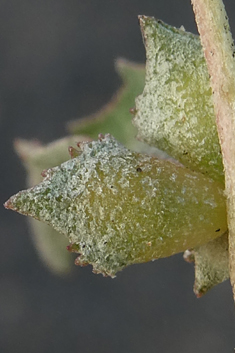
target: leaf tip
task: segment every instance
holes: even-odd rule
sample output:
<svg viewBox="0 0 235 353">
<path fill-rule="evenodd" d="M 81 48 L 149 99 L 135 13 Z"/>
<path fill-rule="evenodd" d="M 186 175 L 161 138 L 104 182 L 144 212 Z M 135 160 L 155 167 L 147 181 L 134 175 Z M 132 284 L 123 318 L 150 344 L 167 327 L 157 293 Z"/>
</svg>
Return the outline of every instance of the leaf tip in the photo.
<svg viewBox="0 0 235 353">
<path fill-rule="evenodd" d="M 189 249 L 185 251 L 183 255 L 183 258 L 186 262 L 191 263 L 195 262 L 195 258 L 194 253 L 192 249 Z"/>
<path fill-rule="evenodd" d="M 6 209 L 11 209 L 11 202 L 9 198 L 3 205 Z"/>
<path fill-rule="evenodd" d="M 98 136 L 98 140 L 101 141 L 105 139 L 105 134 L 104 136 L 101 132 Z"/>
<path fill-rule="evenodd" d="M 18 211 L 18 209 L 15 204 L 15 195 L 12 196 L 2 205 L 6 208 L 4 209 L 9 209 L 14 211 Z"/>
<path fill-rule="evenodd" d="M 205 292 L 203 291 L 199 291 L 194 288 L 194 292 L 195 296 L 199 299 L 200 298 L 203 296 L 204 296 Z"/>
<path fill-rule="evenodd" d="M 130 115 L 131 113 L 134 117 L 136 115 L 137 111 L 138 110 L 134 107 L 133 107 L 129 109 Z"/>
<path fill-rule="evenodd" d="M 88 266 L 89 264 L 88 262 L 83 259 L 81 255 L 79 255 L 75 260 L 75 265 L 82 267 Z"/>
<path fill-rule="evenodd" d="M 77 157 L 79 155 L 79 151 L 74 148 L 73 146 L 69 146 L 68 149 L 69 154 L 72 159 Z"/>
</svg>

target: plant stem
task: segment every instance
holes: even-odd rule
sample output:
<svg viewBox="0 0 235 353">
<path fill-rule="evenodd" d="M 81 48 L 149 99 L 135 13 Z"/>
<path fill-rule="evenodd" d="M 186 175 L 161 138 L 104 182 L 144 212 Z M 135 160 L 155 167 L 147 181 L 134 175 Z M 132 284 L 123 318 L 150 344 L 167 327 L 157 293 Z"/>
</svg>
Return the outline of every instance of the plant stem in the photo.
<svg viewBox="0 0 235 353">
<path fill-rule="evenodd" d="M 229 234 L 230 278 L 233 290 L 234 299 L 235 301 L 235 78 L 234 74 L 235 72 L 234 45 L 229 27 L 228 19 L 222 0 L 192 0 L 193 8 L 208 68 L 213 95 L 217 126 L 222 152 L 225 175 L 225 187 L 227 198 L 227 206 Z"/>
</svg>

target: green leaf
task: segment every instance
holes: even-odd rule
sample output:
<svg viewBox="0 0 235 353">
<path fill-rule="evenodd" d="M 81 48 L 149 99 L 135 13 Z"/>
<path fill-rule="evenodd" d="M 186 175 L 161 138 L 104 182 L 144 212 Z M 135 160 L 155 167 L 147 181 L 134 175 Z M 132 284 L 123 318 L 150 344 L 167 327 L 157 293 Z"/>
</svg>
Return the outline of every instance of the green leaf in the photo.
<svg viewBox="0 0 235 353">
<path fill-rule="evenodd" d="M 5 203 L 5 207 L 33 217 L 49 224 L 58 231 L 66 235 L 72 245 L 71 249 L 81 254 L 77 263 L 84 265 L 88 263 L 92 264 L 95 272 L 100 272 L 106 275 L 114 276 L 116 272 L 131 264 L 144 262 L 174 254 L 190 248 L 202 245 L 224 233 L 227 228 L 225 199 L 220 184 L 198 173 L 192 172 L 186 168 L 174 163 L 129 151 L 110 136 L 106 135 L 98 141 L 81 144 L 82 151 L 79 156 L 45 172 L 43 182 L 33 188 L 20 192 L 12 197 Z"/>
<path fill-rule="evenodd" d="M 149 17 L 141 16 L 140 23 L 145 43 L 147 60 L 146 67 L 146 82 L 143 92 L 136 100 L 136 114 L 133 121 L 138 130 L 138 138 L 166 152 L 189 168 L 203 173 L 218 181 L 224 183 L 223 167 L 215 120 L 214 110 L 209 80 L 209 76 L 200 42 L 199 37 L 183 30 L 175 28 Z"/>
</svg>

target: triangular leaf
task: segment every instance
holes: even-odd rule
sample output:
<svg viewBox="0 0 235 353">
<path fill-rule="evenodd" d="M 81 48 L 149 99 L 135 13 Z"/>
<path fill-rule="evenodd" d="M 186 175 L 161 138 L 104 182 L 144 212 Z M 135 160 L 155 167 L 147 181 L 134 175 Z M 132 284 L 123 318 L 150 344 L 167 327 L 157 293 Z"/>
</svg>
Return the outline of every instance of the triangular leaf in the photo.
<svg viewBox="0 0 235 353">
<path fill-rule="evenodd" d="M 81 144 L 82 152 L 78 157 L 64 163 L 60 166 L 48 170 L 42 183 L 28 190 L 20 192 L 5 203 L 5 207 L 9 208 L 47 223 L 60 232 L 68 236 L 70 242 L 78 252 L 82 254 L 78 261 L 82 264 L 92 263 L 95 271 L 112 276 L 118 271 L 130 264 L 149 261 L 161 257 L 169 256 L 175 253 L 203 244 L 225 232 L 227 228 L 225 198 L 219 184 L 199 173 L 194 173 L 183 167 L 170 162 L 129 151 L 110 136 L 106 136 L 98 141 Z"/>
<path fill-rule="evenodd" d="M 175 28 L 149 17 L 141 16 L 140 22 L 146 48 L 147 61 L 146 66 L 146 83 L 143 93 L 136 100 L 136 114 L 134 122 L 138 129 L 138 138 L 166 152 L 189 168 L 206 174 L 215 179 L 224 183 L 223 167 L 216 125 L 208 72 L 200 42 L 199 37 L 183 30 Z"/>
</svg>

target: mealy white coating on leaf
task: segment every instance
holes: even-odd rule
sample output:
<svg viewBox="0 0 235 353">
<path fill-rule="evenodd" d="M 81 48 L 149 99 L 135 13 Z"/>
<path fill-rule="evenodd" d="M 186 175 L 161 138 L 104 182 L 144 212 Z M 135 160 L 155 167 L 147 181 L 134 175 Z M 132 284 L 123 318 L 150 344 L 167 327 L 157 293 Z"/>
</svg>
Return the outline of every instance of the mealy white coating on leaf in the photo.
<svg viewBox="0 0 235 353">
<path fill-rule="evenodd" d="M 39 141 L 17 139 L 14 144 L 15 149 L 27 171 L 27 188 L 37 184 L 42 181 L 41 171 L 58 165 L 68 160 L 68 146 L 74 145 L 75 148 L 78 141 L 91 141 L 91 139 L 85 136 L 74 135 L 62 138 L 46 145 L 39 143 Z M 68 242 L 64 235 L 56 231 L 51 227 L 44 223 L 31 218 L 28 218 L 32 240 L 38 254 L 45 266 L 53 273 L 63 275 L 69 272 L 74 265 L 73 256 L 65 250 Z"/>
<path fill-rule="evenodd" d="M 200 42 L 199 37 L 179 29 L 174 28 L 152 18 L 141 16 L 140 22 L 146 48 L 147 61 L 146 66 L 146 81 L 144 91 L 136 100 L 136 114 L 133 120 L 138 129 L 138 138 L 163 150 L 193 170 L 200 171 L 221 182 L 224 181 L 222 161 L 216 127 L 214 111 L 208 73 Z"/>
<path fill-rule="evenodd" d="M 78 252 L 82 254 L 79 259 L 79 264 L 88 263 L 93 264 L 94 271 L 113 276 L 118 271 L 130 264 L 149 261 L 160 257 L 164 257 L 204 243 L 218 236 L 227 229 L 225 201 L 220 185 L 212 180 L 173 163 L 129 151 L 110 136 L 106 135 L 102 140 L 82 144 L 82 153 L 78 157 L 48 171 L 42 183 L 30 189 L 19 193 L 8 200 L 5 206 L 21 213 L 32 216 L 49 224 L 57 230 L 68 236 L 70 242 L 76 245 Z"/>
</svg>

